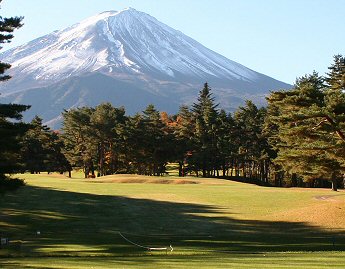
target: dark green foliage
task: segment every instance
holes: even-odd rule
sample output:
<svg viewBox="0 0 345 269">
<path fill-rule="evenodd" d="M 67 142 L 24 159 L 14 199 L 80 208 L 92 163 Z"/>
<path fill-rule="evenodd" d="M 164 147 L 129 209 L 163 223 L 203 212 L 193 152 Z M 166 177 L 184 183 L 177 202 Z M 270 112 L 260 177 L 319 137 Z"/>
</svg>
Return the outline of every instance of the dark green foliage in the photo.
<svg viewBox="0 0 345 269">
<path fill-rule="evenodd" d="M 141 134 L 137 149 L 141 154 L 140 158 L 136 160 L 136 165 L 138 165 L 138 169 L 140 174 L 154 175 L 160 175 L 164 174 L 166 169 L 165 167 L 170 158 L 170 154 L 173 153 L 169 151 L 169 142 L 170 135 L 168 131 L 167 133 L 166 127 L 162 121 L 160 113 L 155 109 L 153 105 L 149 105 L 137 119 L 139 120 L 137 123 L 140 129 Z"/>
<path fill-rule="evenodd" d="M 330 70 L 325 79 L 325 81 L 330 90 L 338 91 L 339 90 L 344 90 L 345 88 L 345 60 L 344 56 L 340 55 L 336 55 L 335 54 L 333 63 L 328 69 Z"/>
<path fill-rule="evenodd" d="M 214 103 L 214 98 L 211 93 L 209 86 L 205 82 L 204 87 L 200 92 L 197 102 L 193 104 L 192 110 L 195 129 L 193 139 L 194 147 L 194 151 L 190 159 L 194 167 L 198 170 L 201 169 L 203 177 L 210 176 L 212 172 L 216 169 L 215 164 L 217 157 L 218 153 L 217 146 L 217 121 L 219 113 L 217 109 L 218 105 Z"/>
<path fill-rule="evenodd" d="M 4 18 L 0 16 L 0 44 L 3 43 L 9 43 L 14 36 L 12 34 L 14 30 L 20 28 L 22 25 L 22 17 L 18 17 Z M 11 67 L 12 66 L 6 63 L 0 62 L 0 81 L 8 80 L 11 77 L 7 75 L 3 75 L 5 71 Z M 9 116 L 5 116 L 7 117 L 14 118 L 10 116 Z M 0 5 L 2 1 L 3 0 L 0 0 Z"/>
<path fill-rule="evenodd" d="M 0 174 L 0 194 L 1 194 L 7 191 L 13 191 L 20 187 L 25 185 L 25 183 L 23 179 L 13 178 L 8 177 L 2 174 Z"/>
<path fill-rule="evenodd" d="M 123 108 L 118 109 L 109 104 L 102 104 L 94 108 L 83 107 L 64 112 L 63 133 L 66 156 L 74 168 L 84 168 L 85 177 L 94 176 L 97 169 L 99 176 L 117 173 L 134 173 L 159 176 L 166 172 L 166 166 L 168 162 L 177 162 L 179 166 L 179 175 L 183 176 L 190 172 L 198 176 L 201 171 L 202 177 L 219 176 L 221 171 L 223 177 L 236 175 L 237 176 L 256 178 L 259 182 L 268 182 L 268 167 L 270 163 L 269 147 L 266 138 L 261 134 L 266 110 L 262 108 L 258 109 L 252 102 L 248 101 L 245 107 L 241 107 L 234 117 L 224 111 L 218 111 L 208 85 L 206 82 L 196 102 L 191 109 L 183 105 L 178 114 L 170 117 L 166 112 L 158 112 L 153 105 L 149 105 L 143 112 L 130 117 L 126 116 Z"/>
<path fill-rule="evenodd" d="M 21 153 L 23 165 L 23 170 L 28 171 L 32 173 L 37 173 L 45 171 L 52 172 L 63 172 L 71 170 L 71 166 L 62 152 L 64 145 L 57 132 L 53 132 L 46 126 L 42 124 L 42 119 L 37 116 L 31 121 L 29 129 L 24 136 L 22 142 L 22 146 Z"/>
<path fill-rule="evenodd" d="M 0 174 L 11 173 L 17 171 L 20 167 L 19 163 L 20 155 L 19 153 L 20 149 L 20 143 L 21 136 L 23 136 L 28 129 L 28 125 L 24 123 L 13 121 L 21 118 L 21 113 L 30 107 L 22 105 L 0 104 L 0 161 Z"/>
<path fill-rule="evenodd" d="M 231 114 L 226 114 L 225 110 L 221 110 L 218 117 L 217 122 L 217 151 L 218 149 L 217 158 L 217 172 L 220 168 L 222 171 L 222 176 L 224 177 L 229 175 L 229 169 L 231 169 L 230 175 L 232 175 L 232 169 L 234 165 L 238 150 L 238 144 L 239 140 L 237 134 L 237 129 L 236 124 Z"/>
<path fill-rule="evenodd" d="M 264 123 L 266 115 L 266 109 L 262 108 L 258 109 L 254 103 L 250 101 L 246 101 L 246 105 L 244 107 L 240 107 L 235 113 L 234 117 L 237 128 L 236 128 L 238 143 L 237 162 L 235 170 L 241 168 L 243 176 L 253 179 L 257 179 L 264 184 L 269 184 L 269 175 L 270 163 L 272 156 L 272 152 L 265 135 L 263 131 Z"/>
<path fill-rule="evenodd" d="M 42 119 L 36 116 L 32 121 L 29 129 L 23 138 L 22 147 L 22 160 L 25 165 L 25 169 L 33 173 L 37 173 L 42 171 L 46 171 L 45 169 L 47 160 L 47 156 L 48 152 L 47 145 L 49 142 L 48 134 L 49 130 L 47 127 L 42 125 Z"/>
<path fill-rule="evenodd" d="M 163 130 L 164 125 L 161 120 L 159 111 L 156 110 L 153 105 L 149 105 L 143 112 L 141 120 L 142 131 L 143 131 L 141 139 L 141 150 L 144 154 L 145 161 L 146 165 L 145 166 L 149 168 L 146 173 L 150 175 L 159 175 L 165 172 L 165 166 L 167 161 L 166 154 L 166 147 L 165 134 Z"/>
<path fill-rule="evenodd" d="M 268 99 L 269 105 L 269 116 L 271 124 L 275 131 L 271 133 L 270 141 L 277 151 L 278 155 L 274 162 L 282 167 L 291 177 L 294 180 L 299 177 L 308 182 L 312 182 L 316 179 L 327 179 L 332 181 L 334 190 L 336 190 L 337 181 L 341 180 L 341 176 L 344 172 L 345 157 L 345 139 L 344 135 L 345 119 L 345 103 L 344 82 L 345 72 L 344 58 L 338 54 L 334 59 L 334 64 L 329 68 L 331 72 L 327 74 L 326 78 L 320 77 L 316 72 L 297 79 L 295 86 L 292 90 L 286 91 L 272 92 Z"/>
<path fill-rule="evenodd" d="M 126 117 L 124 108 L 114 108 L 110 103 L 104 103 L 93 109 L 87 107 L 70 110 L 63 113 L 64 120 L 63 125 L 63 135 L 65 146 L 65 153 L 68 159 L 74 168 L 83 168 L 86 178 L 91 172 L 91 177 L 95 177 L 95 168 L 100 176 L 117 173 L 126 173 L 130 172 L 151 175 L 161 175 L 165 173 L 165 167 L 167 162 L 172 159 L 173 152 L 172 133 L 162 121 L 160 113 L 155 109 L 153 105 L 149 105 L 142 114 L 138 114 L 132 117 Z"/>
<path fill-rule="evenodd" d="M 123 169 L 125 161 L 123 143 L 124 136 L 123 138 L 126 120 L 124 108 L 115 108 L 109 103 L 105 103 L 96 107 L 91 116 L 90 121 L 93 140 L 97 145 L 97 152 L 98 154 L 97 159 L 99 175 L 103 175 L 112 174 Z"/>
<path fill-rule="evenodd" d="M 170 125 L 173 131 L 174 143 L 173 149 L 174 151 L 174 161 L 179 164 L 179 176 L 184 176 L 188 170 L 193 170 L 192 165 L 187 163 L 187 158 L 192 154 L 193 148 L 193 140 L 195 125 L 190 109 L 186 106 L 181 106 L 179 111 L 174 120 Z"/>
<path fill-rule="evenodd" d="M 91 108 L 85 107 L 74 109 L 63 112 L 63 138 L 65 146 L 64 153 L 68 160 L 71 164 L 73 168 L 83 168 L 86 178 L 91 171 L 91 176 L 95 176 L 95 161 L 97 158 L 97 154 L 98 144 L 93 140 L 96 135 L 93 131 L 91 124 L 91 116 L 95 110 Z"/>
<path fill-rule="evenodd" d="M 29 108 L 29 106 L 12 104 L 0 104 L 0 178 L 1 182 L 0 186 L 0 190 L 5 188 L 5 185 L 10 188 L 21 185 L 15 180 L 6 180 L 5 174 L 14 173 L 20 169 L 20 156 L 19 152 L 21 148 L 19 143 L 21 138 L 28 128 L 27 124 L 17 121 L 20 121 L 22 117 L 22 113 Z M 0 16 L 0 44 L 10 42 L 13 37 L 12 32 L 21 26 L 21 22 L 22 18 L 17 17 L 9 18 L 4 18 Z M 0 62 L 0 82 L 10 78 L 8 75 L 4 75 L 5 71 L 10 68 L 10 65 L 6 63 Z"/>
</svg>

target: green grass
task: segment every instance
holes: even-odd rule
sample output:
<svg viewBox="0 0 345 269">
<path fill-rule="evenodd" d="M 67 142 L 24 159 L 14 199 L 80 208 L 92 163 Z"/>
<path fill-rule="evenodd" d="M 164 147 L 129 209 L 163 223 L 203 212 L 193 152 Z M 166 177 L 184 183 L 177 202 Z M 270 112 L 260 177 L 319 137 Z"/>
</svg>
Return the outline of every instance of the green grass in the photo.
<svg viewBox="0 0 345 269">
<path fill-rule="evenodd" d="M 340 252 L 314 252 L 312 253 L 271 253 L 249 254 L 228 254 L 180 255 L 171 255 L 163 256 L 151 255 L 131 257 L 107 257 L 69 258 L 30 258 L 8 259 L 2 263 L 3 267 L 12 269 L 21 268 L 37 268 L 72 269 L 91 268 L 95 269 L 106 268 L 197 268 L 257 268 L 284 269 L 288 268 L 299 269 L 311 268 L 313 269 L 336 268 L 344 268 L 344 254 Z"/>
<path fill-rule="evenodd" d="M 0 235 L 12 239 L 13 244 L 0 250 L 0 268 L 108 268 L 112 267 L 139 268 L 163 267 L 168 268 L 213 268 L 325 268 L 325 263 L 340 268 L 345 265 L 345 237 L 343 228 L 345 217 L 345 193 L 341 191 L 329 201 L 318 200 L 314 197 L 334 194 L 327 190 L 269 188 L 216 179 L 199 179 L 187 177 L 182 180 L 174 177 L 154 178 L 131 175 L 108 176 L 101 179 L 85 180 L 78 174 L 75 178 L 69 179 L 56 175 L 21 175 L 27 181 L 27 186 L 21 188 L 17 191 L 0 196 Z M 174 252 L 149 252 L 128 243 L 120 236 L 119 232 L 138 244 L 151 247 L 174 246 Z"/>
</svg>

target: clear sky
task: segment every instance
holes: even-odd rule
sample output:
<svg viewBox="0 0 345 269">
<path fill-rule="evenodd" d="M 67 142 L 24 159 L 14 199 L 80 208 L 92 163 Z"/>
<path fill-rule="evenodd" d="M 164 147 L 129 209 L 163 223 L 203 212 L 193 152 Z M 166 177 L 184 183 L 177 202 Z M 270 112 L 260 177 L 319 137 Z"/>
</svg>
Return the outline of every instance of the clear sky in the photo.
<svg viewBox="0 0 345 269">
<path fill-rule="evenodd" d="M 23 44 L 33 39 L 56 30 L 61 30 L 88 17 L 107 10 L 120 10 L 127 7 L 131 7 L 149 14 L 161 21 L 195 39 L 207 47 L 225 56 L 254 70 L 291 84 L 299 77 L 314 70 L 323 75 L 331 63 L 334 54 L 345 54 L 345 0 L 196 0 L 60 0 L 56 1 L 46 0 L 2 0 L 0 13 L 2 17 L 15 16 L 24 16 L 24 26 L 16 32 L 12 44 L 4 44 L 4 50 Z"/>
</svg>

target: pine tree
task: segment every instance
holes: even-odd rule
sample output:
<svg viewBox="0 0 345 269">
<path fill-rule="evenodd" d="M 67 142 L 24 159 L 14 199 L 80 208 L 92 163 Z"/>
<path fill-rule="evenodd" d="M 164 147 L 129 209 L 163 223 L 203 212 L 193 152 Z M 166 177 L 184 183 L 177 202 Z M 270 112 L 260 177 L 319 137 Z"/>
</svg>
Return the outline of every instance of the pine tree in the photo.
<svg viewBox="0 0 345 269">
<path fill-rule="evenodd" d="M 273 145 L 277 149 L 278 155 L 274 162 L 278 165 L 281 165 L 286 172 L 290 175 L 293 181 L 298 176 L 302 178 L 306 181 L 310 180 L 314 177 L 313 172 L 315 172 L 310 165 L 313 157 L 322 153 L 317 151 L 316 145 L 317 141 L 315 134 L 312 129 L 316 124 L 316 120 L 314 114 L 319 112 L 323 106 L 323 94 L 322 90 L 324 86 L 322 78 L 315 72 L 313 74 L 302 77 L 296 80 L 295 86 L 292 90 L 286 91 L 274 92 L 268 97 L 269 106 L 274 106 L 277 110 L 271 121 L 277 125 L 276 139 L 277 144 Z"/>
<path fill-rule="evenodd" d="M 157 176 L 162 175 L 165 171 L 167 162 L 173 159 L 173 152 L 171 149 L 173 141 L 172 132 L 166 122 L 168 116 L 164 117 L 159 111 L 157 111 L 153 105 L 149 105 L 142 113 L 129 117 L 126 126 L 124 133 L 124 138 L 126 149 L 126 158 L 129 165 L 128 171 L 134 173 Z"/>
<path fill-rule="evenodd" d="M 48 155 L 47 157 L 48 151 L 47 146 L 49 142 L 49 127 L 42 125 L 42 119 L 37 116 L 31 121 L 30 125 L 31 125 L 29 129 L 26 133 L 23 138 L 21 154 L 22 156 L 22 160 L 25 165 L 26 170 L 30 171 L 32 173 L 38 173 L 44 171 L 48 171 L 46 170 L 48 159 L 47 161 Z"/>
<path fill-rule="evenodd" d="M 176 117 L 176 123 L 174 127 L 174 133 L 175 141 L 174 152 L 175 160 L 179 165 L 179 176 L 185 176 L 188 171 L 196 170 L 188 163 L 188 159 L 191 155 L 194 150 L 194 146 L 193 139 L 195 131 L 195 122 L 193 119 L 193 114 L 187 106 L 181 106 L 179 111 Z"/>
<path fill-rule="evenodd" d="M 23 18 L 22 17 L 18 17 L 4 18 L 0 16 L 0 44 L 7 43 L 9 43 L 14 36 L 12 35 L 13 31 L 21 27 Z M 10 79 L 10 76 L 7 75 L 3 75 L 7 69 L 8 69 L 12 66 L 11 65 L 6 63 L 0 62 L 0 81 L 2 81 Z M 0 5 L 2 1 L 3 0 L 0 0 Z"/>
<path fill-rule="evenodd" d="M 19 142 L 21 137 L 26 131 L 28 127 L 25 123 L 19 122 L 22 118 L 22 113 L 31 106 L 12 104 L 0 104 L 0 176 L 0 180 L 6 179 L 4 173 L 12 173 L 16 171 L 20 168 L 19 162 L 20 158 L 19 154 L 20 146 Z M 9 43 L 13 37 L 13 31 L 21 27 L 22 17 L 16 17 L 6 18 L 0 17 L 0 44 Z M 6 70 L 10 68 L 10 65 L 6 63 L 0 62 L 0 81 L 8 80 L 10 76 L 4 74 Z"/>
<path fill-rule="evenodd" d="M 143 174 L 147 174 L 146 167 L 146 153 L 145 148 L 142 142 L 145 135 L 145 132 L 143 126 L 143 118 L 141 114 L 138 113 L 133 116 L 128 118 L 124 131 L 124 141 L 126 149 L 126 154 L 127 172 L 132 173 Z"/>
<path fill-rule="evenodd" d="M 345 178 L 345 57 L 341 55 L 335 55 L 333 64 L 329 68 L 330 72 L 326 76 L 325 80 L 327 88 L 325 92 L 325 106 L 322 119 L 315 128 L 321 130 L 328 135 L 324 139 L 324 143 L 329 147 L 333 147 L 333 150 L 329 150 L 327 154 L 331 159 L 336 161 L 339 165 L 339 170 L 333 172 L 333 186 L 336 181 L 336 177 L 340 177 L 341 173 Z"/>
<path fill-rule="evenodd" d="M 330 67 L 331 72 L 326 79 L 326 86 L 324 83 L 324 79 L 315 72 L 313 74 L 297 79 L 295 87 L 289 91 L 273 92 L 268 99 L 269 106 L 273 106 L 276 113 L 270 115 L 272 118 L 271 122 L 275 122 L 277 129 L 274 140 L 278 141 L 275 146 L 278 152 L 278 156 L 275 162 L 283 167 L 293 178 L 300 177 L 306 181 L 311 182 L 318 178 L 328 179 L 332 181 L 332 189 L 337 191 L 337 181 L 344 172 L 344 142 L 343 135 L 345 117 L 344 104 L 345 104 L 344 93 L 341 80 L 339 80 L 342 71 L 340 57 L 335 56 L 335 64 Z"/>
<path fill-rule="evenodd" d="M 97 162 L 99 175 L 101 176 L 117 172 L 121 169 L 123 169 L 124 163 L 123 157 L 125 149 L 123 139 L 123 132 L 126 120 L 124 108 L 115 108 L 109 103 L 103 103 L 96 107 L 90 119 L 91 128 L 94 134 L 93 143 L 97 145 L 98 158 Z"/>
<path fill-rule="evenodd" d="M 195 122 L 195 134 L 194 139 L 195 147 L 195 151 L 193 155 L 192 161 L 197 168 L 202 170 L 203 177 L 210 176 L 215 170 L 215 166 L 217 153 L 217 140 L 216 136 L 217 130 L 217 123 L 218 113 L 217 106 L 219 105 L 214 103 L 215 100 L 210 91 L 210 89 L 207 83 L 205 83 L 203 88 L 200 92 L 196 103 L 193 104 L 192 110 L 193 114 L 193 118 Z"/>
<path fill-rule="evenodd" d="M 264 121 L 266 113 L 266 108 L 259 108 L 251 101 L 246 101 L 246 105 L 238 109 L 235 113 L 235 121 L 237 126 L 239 141 L 238 158 L 238 162 L 241 166 L 242 174 L 245 177 L 258 180 L 264 184 L 268 184 L 268 174 L 270 159 L 268 142 L 266 138 L 263 134 Z"/>
<path fill-rule="evenodd" d="M 50 131 L 49 137 L 49 141 L 48 162 L 46 171 L 51 172 L 56 171 L 54 172 L 58 172 L 61 174 L 64 172 L 68 172 L 68 177 L 72 177 L 71 176 L 72 167 L 70 163 L 63 152 L 65 146 L 62 137 L 60 133 L 56 131 Z"/>
<path fill-rule="evenodd" d="M 72 170 L 69 163 L 62 152 L 64 146 L 62 141 L 57 133 L 50 130 L 51 129 L 42 123 L 42 119 L 37 116 L 31 121 L 29 130 L 25 134 L 21 143 L 22 147 L 21 152 L 22 160 L 25 170 L 34 173 L 39 173 L 44 171 L 51 172 L 60 172 L 60 173 Z"/>
<path fill-rule="evenodd" d="M 228 175 L 228 171 L 233 167 L 234 162 L 235 154 L 238 150 L 238 140 L 236 136 L 236 129 L 235 122 L 231 114 L 226 114 L 225 110 L 221 110 L 218 117 L 217 122 L 217 135 L 216 133 L 217 141 L 217 149 L 218 153 L 217 158 L 218 162 L 217 164 L 217 168 L 221 169 L 224 177 Z"/>
<path fill-rule="evenodd" d="M 82 169 L 86 179 L 91 172 L 91 177 L 95 177 L 95 164 L 97 161 L 97 143 L 94 142 L 95 135 L 91 125 L 91 116 L 94 112 L 94 108 L 84 107 L 80 107 L 82 108 L 73 109 L 63 112 L 63 128 L 62 126 L 63 135 L 62 135 L 65 147 L 64 149 L 64 153 L 73 168 Z"/>
<path fill-rule="evenodd" d="M 21 120 L 23 112 L 29 108 L 29 106 L 20 105 L 12 104 L 0 104 L 0 161 L 0 177 L 4 178 L 4 173 L 12 173 L 16 171 L 20 168 L 20 152 L 21 144 L 20 146 L 21 137 L 24 135 L 28 128 L 27 124 L 20 122 L 16 121 Z"/>
<path fill-rule="evenodd" d="M 335 55 L 333 64 L 329 67 L 329 71 L 326 75 L 325 81 L 329 89 L 335 91 L 340 91 L 338 90 L 344 91 L 345 89 L 345 57 L 341 55 Z"/>
<path fill-rule="evenodd" d="M 147 166 L 149 167 L 149 175 L 156 175 L 158 176 L 165 173 L 166 167 L 167 162 L 169 158 L 167 147 L 167 143 L 168 143 L 166 135 L 164 131 L 165 126 L 161 119 L 161 115 L 155 108 L 153 105 L 149 105 L 143 112 L 142 122 L 142 126 L 144 131 L 144 136 L 142 139 L 143 146 L 142 148 L 145 153 L 146 157 Z"/>
</svg>

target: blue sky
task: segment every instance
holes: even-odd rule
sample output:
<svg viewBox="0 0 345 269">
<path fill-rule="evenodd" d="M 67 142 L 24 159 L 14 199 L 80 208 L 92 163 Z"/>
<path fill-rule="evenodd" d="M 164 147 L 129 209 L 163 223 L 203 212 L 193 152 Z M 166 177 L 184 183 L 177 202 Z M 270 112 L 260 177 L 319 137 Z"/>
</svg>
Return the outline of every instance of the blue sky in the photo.
<svg viewBox="0 0 345 269">
<path fill-rule="evenodd" d="M 42 0 L 3 0 L 1 5 L 0 16 L 24 16 L 24 27 L 16 32 L 12 44 L 4 44 L 4 50 L 20 45 L 45 34 L 65 28 L 86 18 L 106 10 L 120 10 L 127 7 L 131 7 L 149 14 L 161 21 L 195 39 L 207 47 L 223 55 L 252 69 L 288 83 L 294 83 L 295 79 L 314 70 L 323 75 L 331 63 L 334 54 L 345 54 L 345 37 L 344 33 L 345 19 L 345 1 L 341 0 L 199 0 L 63 0 L 56 1 Z"/>
</svg>

